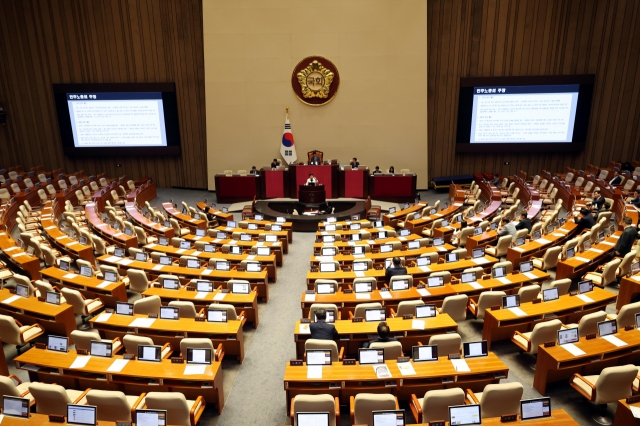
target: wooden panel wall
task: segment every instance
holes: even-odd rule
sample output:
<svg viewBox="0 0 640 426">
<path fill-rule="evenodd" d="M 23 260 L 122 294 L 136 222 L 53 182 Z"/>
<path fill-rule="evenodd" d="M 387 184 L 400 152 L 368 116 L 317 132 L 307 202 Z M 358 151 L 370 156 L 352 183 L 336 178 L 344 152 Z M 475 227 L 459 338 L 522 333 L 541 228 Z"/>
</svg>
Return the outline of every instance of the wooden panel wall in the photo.
<svg viewBox="0 0 640 426">
<path fill-rule="evenodd" d="M 610 159 L 623 160 L 640 159 L 640 74 L 639 70 L 640 42 L 640 1 L 631 0 L 428 0 L 428 75 L 429 170 L 431 177 L 483 171 L 514 174 L 521 169 L 533 174 L 543 169 L 560 172 L 567 164 L 581 169 L 585 164 L 606 165 Z M 596 80 L 591 118 L 586 149 L 581 154 L 561 154 L 542 150 L 533 154 L 455 155 L 458 89 L 460 77 L 554 75 L 556 74 L 596 74 Z"/>
<path fill-rule="evenodd" d="M 0 103 L 8 113 L 7 125 L 0 127 L 0 166 L 20 164 L 26 167 L 42 165 L 48 170 L 63 167 L 69 172 L 83 169 L 89 173 L 105 172 L 112 177 L 126 174 L 133 178 L 153 176 L 160 186 L 206 188 L 206 157 L 203 44 L 202 35 L 202 0 L 21 0 L 2 2 L 0 16 Z M 52 90 L 53 83 L 111 83 L 176 82 L 182 152 L 181 157 L 93 157 L 73 158 L 65 157 L 62 151 Z"/>
</svg>

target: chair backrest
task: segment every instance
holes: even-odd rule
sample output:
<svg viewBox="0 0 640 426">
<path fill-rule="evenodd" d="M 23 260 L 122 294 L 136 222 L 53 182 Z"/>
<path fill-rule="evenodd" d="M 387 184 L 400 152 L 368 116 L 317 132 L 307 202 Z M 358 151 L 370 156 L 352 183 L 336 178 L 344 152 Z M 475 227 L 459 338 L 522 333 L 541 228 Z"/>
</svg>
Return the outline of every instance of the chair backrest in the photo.
<svg viewBox="0 0 640 426">
<path fill-rule="evenodd" d="M 381 304 L 377 302 L 372 302 L 368 303 L 361 303 L 356 305 L 354 311 L 354 317 L 359 317 L 364 318 L 366 309 L 371 309 L 382 308 Z"/>
<path fill-rule="evenodd" d="M 67 412 L 67 404 L 73 403 L 62 386 L 55 384 L 48 384 L 37 382 L 32 382 L 29 386 L 29 390 L 36 402 L 38 413 L 48 415 L 50 414 L 66 416 Z"/>
<path fill-rule="evenodd" d="M 416 306 L 424 306 L 424 301 L 420 300 L 410 300 L 408 301 L 401 301 L 398 306 L 397 312 L 396 313 L 397 317 L 401 317 L 408 314 L 415 315 Z"/>
<path fill-rule="evenodd" d="M 506 273 L 508 274 L 512 272 L 513 270 L 513 265 L 511 261 L 501 261 L 503 262 L 498 262 L 492 266 L 492 270 L 496 268 L 505 267 Z"/>
<path fill-rule="evenodd" d="M 102 421 L 109 421 L 113 422 L 122 420 L 123 421 L 131 421 L 131 406 L 123 392 L 117 391 L 109 391 L 92 389 L 86 394 L 87 404 L 97 407 L 96 412 L 97 420 Z"/>
<path fill-rule="evenodd" d="M 595 404 L 605 404 L 623 399 L 631 395 L 631 388 L 636 376 L 638 373 L 638 369 L 635 365 L 630 364 L 626 365 L 609 367 L 603 369 L 595 383 L 596 393 Z"/>
<path fill-rule="evenodd" d="M 99 179 L 99 182 L 102 187 L 106 187 L 108 186 L 108 182 L 107 182 L 106 178 L 103 177 Z"/>
<path fill-rule="evenodd" d="M 339 362 L 339 354 L 338 347 L 336 342 L 332 340 L 322 339 L 307 339 L 305 342 L 305 351 L 310 350 L 331 350 L 332 362 Z"/>
<path fill-rule="evenodd" d="M 197 312 L 194 303 L 189 301 L 170 301 L 168 304 L 169 307 L 175 307 L 179 308 L 179 318 L 194 318 L 197 316 Z"/>
<path fill-rule="evenodd" d="M 211 349 L 213 355 L 214 347 L 212 341 L 208 338 L 183 338 L 180 342 L 180 351 L 185 360 L 187 356 L 187 348 Z"/>
<path fill-rule="evenodd" d="M 441 420 L 449 418 L 449 406 L 464 405 L 465 393 L 461 388 L 452 388 L 450 389 L 444 389 L 432 390 L 425 393 L 422 405 L 422 411 L 423 413 L 422 420 L 424 424 L 433 420 Z"/>
<path fill-rule="evenodd" d="M 176 392 L 148 392 L 145 398 L 145 402 L 148 409 L 156 409 L 167 410 L 167 417 L 166 424 L 171 425 L 191 425 L 190 416 L 190 411 L 191 407 L 188 406 L 186 398 L 182 393 Z"/>
<path fill-rule="evenodd" d="M 483 319 L 485 314 L 486 309 L 490 308 L 491 306 L 498 305 L 502 305 L 502 297 L 507 295 L 502 291 L 486 291 L 481 293 L 478 301 L 477 313 L 476 314 L 477 319 Z"/>
<path fill-rule="evenodd" d="M 467 312 L 468 296 L 463 294 L 464 295 L 459 295 L 449 296 L 444 299 L 441 309 L 442 313 L 448 314 L 452 319 L 458 323 L 465 320 Z"/>
<path fill-rule="evenodd" d="M 438 345 L 438 356 L 446 356 L 450 354 L 460 353 L 460 351 L 462 344 L 462 340 L 461 336 L 457 333 L 448 333 L 444 334 L 440 334 L 434 335 L 429 338 L 428 345 Z"/>
<path fill-rule="evenodd" d="M 634 250 L 632 250 L 624 256 L 623 260 L 619 264 L 617 272 L 617 276 L 621 276 L 625 275 L 629 273 L 631 269 L 631 265 L 636 256 L 637 256 L 638 252 Z"/>
<path fill-rule="evenodd" d="M 467 237 L 471 236 L 474 232 L 474 228 L 470 227 L 467 227 L 460 231 L 459 238 L 459 245 L 466 245 Z"/>
<path fill-rule="evenodd" d="M 73 305 L 74 315 L 87 316 L 88 314 L 84 299 L 79 291 L 72 289 L 66 288 L 62 288 L 61 291 L 62 294 L 65 298 L 68 304 Z"/>
<path fill-rule="evenodd" d="M 5 315 L 0 315 L 0 342 L 16 345 L 22 345 L 19 327 L 13 317 Z"/>
<path fill-rule="evenodd" d="M 616 271 L 621 262 L 620 258 L 615 258 L 604 265 L 604 269 L 602 273 L 602 284 L 601 282 L 602 287 L 606 286 L 616 281 Z"/>
<path fill-rule="evenodd" d="M 101 340 L 100 334 L 98 330 L 85 331 L 79 330 L 73 330 L 71 333 L 71 339 L 74 343 L 77 349 L 90 350 L 90 345 L 91 341 L 96 340 Z"/>
<path fill-rule="evenodd" d="M 540 345 L 548 341 L 555 341 L 557 337 L 557 331 L 561 329 L 562 323 L 559 319 L 555 319 L 549 321 L 541 322 L 535 325 L 530 337 L 531 343 L 531 348 L 529 353 L 533 354 L 537 354 L 539 345 Z"/>
<path fill-rule="evenodd" d="M 531 284 L 533 285 L 524 286 L 519 289 L 518 294 L 520 297 L 520 303 L 530 302 L 537 298 L 540 292 L 540 286 L 536 284 Z"/>
<path fill-rule="evenodd" d="M 636 303 L 625 304 L 620 310 L 616 318 L 618 329 L 624 328 L 626 326 L 631 325 L 635 325 L 635 314 L 640 313 L 640 302 L 634 302 Z"/>
<path fill-rule="evenodd" d="M 160 308 L 161 304 L 161 300 L 159 296 L 154 295 L 154 296 L 145 297 L 134 302 L 134 314 L 139 314 L 143 315 L 154 314 L 159 315 Z"/>
<path fill-rule="evenodd" d="M 395 396 L 388 394 L 381 394 L 359 393 L 354 400 L 354 425 L 373 425 L 373 419 L 372 412 L 380 410 L 395 410 L 397 406 L 397 402 Z"/>
<path fill-rule="evenodd" d="M 391 341 L 389 342 L 374 342 L 370 344 L 370 348 L 377 349 L 384 348 L 384 357 L 385 361 L 388 360 L 395 360 L 399 357 L 403 356 L 402 348 L 402 344 L 398 341 Z"/>
<path fill-rule="evenodd" d="M 550 283 L 549 288 L 556 288 L 558 289 L 558 293 L 560 296 L 568 294 L 571 284 L 571 279 L 567 278 L 563 279 L 557 280 L 555 280 Z"/>
<path fill-rule="evenodd" d="M 507 235 L 500 237 L 496 246 L 496 256 L 501 256 L 506 255 L 508 249 L 511 244 L 513 237 L 510 235 Z"/>
<path fill-rule="evenodd" d="M 123 337 L 123 344 L 127 353 L 137 355 L 138 345 L 154 345 L 153 341 L 150 337 L 131 334 L 125 334 Z"/>
<path fill-rule="evenodd" d="M 492 384 L 486 385 L 482 393 L 480 402 L 482 418 L 499 417 L 504 414 L 518 413 L 520 409 L 520 402 L 524 389 L 521 383 L 517 382 L 509 382 L 511 383 Z"/>
<path fill-rule="evenodd" d="M 558 262 L 559 257 L 563 247 L 557 246 L 548 249 L 545 253 L 543 260 L 543 269 L 550 269 L 556 267 Z"/>
<path fill-rule="evenodd" d="M 584 337 L 588 334 L 597 334 L 597 323 L 606 320 L 606 315 L 607 315 L 605 311 L 596 311 L 583 316 L 580 320 L 578 325 L 579 335 L 580 337 Z"/>
<path fill-rule="evenodd" d="M 309 395 L 301 394 L 294 397 L 292 406 L 294 414 L 300 412 L 329 412 L 329 426 L 336 426 L 336 421 L 335 400 L 333 396 L 329 394 Z M 293 426 L 298 426 L 296 422 Z"/>
<path fill-rule="evenodd" d="M 19 391 L 14 381 L 10 378 L 6 376 L 0 376 L 0 394 L 9 396 L 20 397 L 23 392 Z"/>
</svg>

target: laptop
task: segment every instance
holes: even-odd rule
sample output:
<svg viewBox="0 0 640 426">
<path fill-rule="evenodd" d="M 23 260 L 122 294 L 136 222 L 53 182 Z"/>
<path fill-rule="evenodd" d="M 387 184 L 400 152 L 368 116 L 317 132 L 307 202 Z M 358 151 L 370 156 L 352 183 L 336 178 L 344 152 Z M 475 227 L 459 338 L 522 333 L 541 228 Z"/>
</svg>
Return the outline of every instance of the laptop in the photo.
<svg viewBox="0 0 640 426">
<path fill-rule="evenodd" d="M 336 272 L 336 267 L 335 263 L 331 262 L 320 262 L 319 267 L 319 271 L 322 272 Z"/>
<path fill-rule="evenodd" d="M 232 293 L 237 294 L 249 294 L 250 292 L 250 284 L 248 283 L 239 283 L 235 282 L 233 283 L 232 284 Z"/>
<path fill-rule="evenodd" d="M 521 420 L 527 420 L 539 418 L 551 417 L 551 401 L 549 397 L 545 397 L 539 398 L 525 400 L 521 400 Z"/>
<path fill-rule="evenodd" d="M 434 361 L 438 361 L 438 349 L 437 345 L 426 345 L 422 346 L 412 346 L 412 358 L 414 362 Z"/>
<path fill-rule="evenodd" d="M 431 263 L 430 257 L 418 257 L 416 260 L 416 264 L 418 267 L 423 266 L 429 266 Z"/>
<path fill-rule="evenodd" d="M 256 250 L 256 254 L 259 256 L 269 256 L 271 255 L 270 248 L 268 247 L 257 247 Z"/>
<path fill-rule="evenodd" d="M 408 242 L 407 246 L 409 250 L 415 250 L 420 248 L 420 242 L 418 241 L 412 241 Z"/>
<path fill-rule="evenodd" d="M 172 260 L 171 257 L 167 256 L 162 256 L 160 257 L 159 258 L 159 264 L 162 265 L 170 265 L 172 264 Z"/>
<path fill-rule="evenodd" d="M 179 308 L 175 307 L 161 306 L 160 309 L 160 319 L 174 320 L 178 320 L 179 318 Z"/>
<path fill-rule="evenodd" d="M 593 282 L 590 280 L 587 280 L 579 282 L 578 286 L 580 294 L 584 294 L 593 291 Z"/>
<path fill-rule="evenodd" d="M 133 303 L 120 302 L 116 302 L 116 314 L 121 315 L 133 316 Z"/>
<path fill-rule="evenodd" d="M 329 412 L 296 412 L 296 424 L 299 426 L 329 426 L 329 422 L 330 416 Z"/>
<path fill-rule="evenodd" d="M 53 351 L 67 353 L 69 348 L 68 345 L 68 338 L 61 336 L 49 335 L 47 339 L 47 349 Z"/>
<path fill-rule="evenodd" d="M 335 323 L 335 317 L 336 319 L 335 311 L 333 310 L 326 310 L 326 317 L 325 322 L 328 323 Z M 314 322 L 318 322 L 318 319 L 314 312 Z"/>
<path fill-rule="evenodd" d="M 447 263 L 456 262 L 458 261 L 458 254 L 456 253 L 447 253 L 446 256 L 446 261 Z"/>
<path fill-rule="evenodd" d="M 162 283 L 162 287 L 165 289 L 177 290 L 180 286 L 179 281 L 178 279 L 165 278 Z"/>
<path fill-rule="evenodd" d="M 486 339 L 481 341 L 473 342 L 467 342 L 463 343 L 463 350 L 464 358 L 484 357 L 488 355 L 487 343 Z"/>
<path fill-rule="evenodd" d="M 49 291 L 48 291 L 45 297 L 45 302 L 48 303 L 56 305 L 60 305 L 61 301 L 61 297 L 60 293 Z"/>
<path fill-rule="evenodd" d="M 449 424 L 452 426 L 457 425 L 482 425 L 481 410 L 479 403 L 473 405 L 469 405 L 449 406 Z"/>
<path fill-rule="evenodd" d="M 135 414 L 135 426 L 166 426 L 167 418 L 167 410 L 136 409 Z"/>
<path fill-rule="evenodd" d="M 368 262 L 363 261 L 359 261 L 357 262 L 353 262 L 352 267 L 354 272 L 355 271 L 367 271 L 368 269 Z"/>
<path fill-rule="evenodd" d="M 138 345 L 138 355 L 137 357 L 139 361 L 161 362 L 161 355 L 162 347 L 157 345 Z"/>
<path fill-rule="evenodd" d="M 390 244 L 382 244 L 384 245 L 380 245 L 380 253 L 385 253 L 394 251 L 393 250 L 393 246 Z"/>
<path fill-rule="evenodd" d="M 396 426 L 406 426 L 405 415 L 405 410 L 382 410 L 380 411 L 372 411 L 372 426 L 387 426 L 391 425 Z"/>
<path fill-rule="evenodd" d="M 228 207 L 223 207 L 222 210 L 223 213 L 228 213 Z"/>
<path fill-rule="evenodd" d="M 225 271 L 229 271 L 230 269 L 230 262 L 226 261 L 218 260 L 215 264 L 215 269 L 218 270 Z"/>
<path fill-rule="evenodd" d="M 634 275 L 640 272 L 640 262 L 635 262 L 631 264 L 630 275 Z"/>
<path fill-rule="evenodd" d="M 364 365 L 384 363 L 384 348 L 359 348 L 358 352 L 358 360 L 360 365 Z"/>
<path fill-rule="evenodd" d="M 502 296 L 502 308 L 505 309 L 519 307 L 520 305 L 520 296 L 517 294 L 513 295 Z"/>
<path fill-rule="evenodd" d="M 317 294 L 334 294 L 335 292 L 335 286 L 331 283 L 317 283 L 316 286 L 316 290 Z"/>
<path fill-rule="evenodd" d="M 444 284 L 444 277 L 442 276 L 435 276 L 433 277 L 428 277 L 427 280 L 427 286 L 430 288 L 443 286 Z"/>
<path fill-rule="evenodd" d="M 331 257 L 336 256 L 337 252 L 337 248 L 335 247 L 322 247 L 321 250 L 321 255 Z"/>
<path fill-rule="evenodd" d="M 91 356 L 94 356 L 110 358 L 112 357 L 112 342 L 106 342 L 94 340 L 90 342 L 90 351 Z"/>
<path fill-rule="evenodd" d="M 377 322 L 381 321 L 385 321 L 386 317 L 386 312 L 385 308 L 374 308 L 372 309 L 365 309 L 365 321 L 368 322 L 375 321 Z"/>
<path fill-rule="evenodd" d="M 543 302 L 547 302 L 560 299 L 559 298 L 559 293 L 557 288 L 550 288 L 542 291 L 543 297 Z"/>
<path fill-rule="evenodd" d="M 355 293 L 368 293 L 372 292 L 372 283 L 370 282 L 357 282 L 359 283 L 354 283 L 354 289 Z"/>
<path fill-rule="evenodd" d="M 147 253 L 141 252 L 137 252 L 135 255 L 135 260 L 138 261 L 146 262 L 148 260 L 148 256 Z"/>
<path fill-rule="evenodd" d="M 441 223 L 441 227 L 445 227 L 449 226 L 450 222 L 446 220 L 445 220 Z"/>
<path fill-rule="evenodd" d="M 104 274 L 104 281 L 112 282 L 116 282 L 118 281 L 118 277 L 116 273 L 112 271 L 105 271 Z"/>
<path fill-rule="evenodd" d="M 590 250 L 591 246 L 591 242 L 589 241 L 584 241 L 583 246 L 583 252 L 586 251 Z"/>
<path fill-rule="evenodd" d="M 15 397 L 4 395 L 2 402 L 2 414 L 8 416 L 24 418 L 29 418 L 30 408 L 30 402 L 28 398 L 23 398 Z"/>
<path fill-rule="evenodd" d="M 306 365 L 332 365 L 332 359 L 331 350 L 306 350 Z"/>
<path fill-rule="evenodd" d="M 409 287 L 409 281 L 405 279 L 401 280 L 393 280 L 391 283 L 391 289 L 392 291 L 396 291 L 407 290 Z"/>
<path fill-rule="evenodd" d="M 207 321 L 210 322 L 215 322 L 219 323 L 222 322 L 224 323 L 228 321 L 227 312 L 227 310 L 211 308 L 210 307 L 207 311 Z"/>
<path fill-rule="evenodd" d="M 573 328 L 557 330 L 557 340 L 559 345 L 575 343 L 579 342 L 579 331 L 577 327 Z"/>
<path fill-rule="evenodd" d="M 416 306 L 415 313 L 415 317 L 418 318 L 428 318 L 435 317 L 437 313 L 435 304 L 427 304 L 420 306 Z"/>
<path fill-rule="evenodd" d="M 598 335 L 599 337 L 603 337 L 609 335 L 616 334 L 617 332 L 617 323 L 615 319 L 613 320 L 608 320 L 600 322 L 597 323 Z"/>
<path fill-rule="evenodd" d="M 210 365 L 212 361 L 212 350 L 209 348 L 190 348 L 188 347 L 186 351 L 187 352 L 186 361 L 187 364 L 199 364 Z"/>
<path fill-rule="evenodd" d="M 196 291 L 199 292 L 212 292 L 213 290 L 213 284 L 209 281 L 203 280 L 199 280 L 197 281 L 196 282 Z"/>
<path fill-rule="evenodd" d="M 534 269 L 532 261 L 526 261 L 520 263 L 520 272 L 522 273 L 526 273 L 531 271 Z"/>
<path fill-rule="evenodd" d="M 125 227 L 124 232 L 127 236 L 132 236 L 133 234 L 133 230 L 129 227 Z"/>
</svg>

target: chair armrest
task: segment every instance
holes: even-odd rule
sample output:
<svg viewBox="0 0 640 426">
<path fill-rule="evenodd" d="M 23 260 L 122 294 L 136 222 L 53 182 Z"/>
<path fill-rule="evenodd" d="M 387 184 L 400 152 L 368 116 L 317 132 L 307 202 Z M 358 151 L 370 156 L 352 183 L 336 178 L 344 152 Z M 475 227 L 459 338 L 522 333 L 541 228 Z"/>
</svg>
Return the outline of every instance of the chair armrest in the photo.
<svg viewBox="0 0 640 426">
<path fill-rule="evenodd" d="M 243 327 L 247 320 L 246 316 L 245 311 L 241 311 L 239 315 L 238 314 L 238 318 L 241 322 L 241 327 L 242 325 Z"/>
<path fill-rule="evenodd" d="M 256 286 L 254 287 L 253 287 L 252 291 L 256 292 L 257 294 L 258 290 L 257 286 Z"/>
<path fill-rule="evenodd" d="M 14 319 L 14 320 L 18 327 L 23 327 L 23 324 L 19 321 L 16 319 Z"/>
<path fill-rule="evenodd" d="M 350 416 L 351 424 L 353 425 L 355 422 L 355 415 L 354 406 L 355 398 L 354 396 L 350 396 Z"/>
<path fill-rule="evenodd" d="M 23 343 L 27 343 L 28 342 L 24 340 L 24 333 L 36 327 L 40 329 L 40 333 L 37 334 L 33 336 L 31 340 L 36 339 L 34 338 L 38 337 L 44 333 L 44 329 L 37 323 L 30 326 L 29 326 L 24 330 L 20 332 L 20 338 Z"/>
<path fill-rule="evenodd" d="M 81 394 L 76 398 L 77 399 L 73 401 L 74 404 L 79 403 L 86 395 L 91 389 L 92 388 L 88 388 Z"/>
<path fill-rule="evenodd" d="M 164 359 L 168 359 L 171 355 L 173 351 L 173 349 L 172 345 L 168 342 L 164 344 L 161 349 L 161 354 L 167 347 L 170 349 L 168 353 L 166 358 Z"/>
<path fill-rule="evenodd" d="M 354 316 L 353 311 L 349 311 L 349 318 L 350 320 L 354 318 Z"/>
<path fill-rule="evenodd" d="M 104 303 L 102 301 L 98 296 L 97 298 L 93 299 L 92 298 L 90 303 L 93 302 L 97 301 L 100 302 L 100 306 L 97 307 L 91 311 L 86 311 L 90 314 L 91 314 L 95 312 L 104 307 Z M 85 301 L 85 307 L 87 306 L 86 302 L 86 298 Z"/>
<path fill-rule="evenodd" d="M 475 315 L 476 311 L 477 313 L 478 306 L 477 301 L 476 303 L 473 299 L 469 298 L 468 307 L 471 312 Z"/>
<path fill-rule="evenodd" d="M 442 308 L 436 308 L 436 310 L 438 314 L 442 314 Z"/>
<path fill-rule="evenodd" d="M 395 401 L 396 405 L 395 409 L 398 410 L 399 410 L 399 405 L 398 401 L 397 396 L 394 396 Z"/>
<path fill-rule="evenodd" d="M 339 351 L 338 357 L 340 362 L 342 362 L 344 354 L 344 347 L 341 347 Z"/>
<path fill-rule="evenodd" d="M 22 381 L 16 376 L 12 374 L 7 377 L 11 379 L 16 383 L 16 385 L 22 384 Z"/>
<path fill-rule="evenodd" d="M 201 310 L 197 312 L 197 316 L 201 317 L 204 316 L 205 308 L 201 308 Z"/>
<path fill-rule="evenodd" d="M 469 398 L 465 397 L 465 403 L 475 404 L 479 404 L 480 402 L 475 395 L 471 389 L 467 389 L 466 391 L 466 395 L 467 395 L 472 399 L 467 399 Z"/>
<path fill-rule="evenodd" d="M 144 399 L 146 395 L 146 393 L 142 393 L 131 407 L 132 418 L 135 418 L 135 411 L 136 409 L 141 403 Z"/>
<path fill-rule="evenodd" d="M 202 396 L 198 396 L 193 405 L 190 409 L 190 417 L 191 425 L 196 425 L 197 421 L 196 415 L 197 415 L 198 419 L 203 411 L 206 405 L 204 398 Z M 198 412 L 199 414 L 196 413 L 196 408 L 198 408 L 199 406 Z"/>
<path fill-rule="evenodd" d="M 215 361 L 222 362 L 225 353 L 224 350 L 222 343 L 220 343 L 214 352 L 214 357 Z"/>
<path fill-rule="evenodd" d="M 392 308 L 390 308 L 390 316 L 393 318 L 395 318 L 397 315 L 394 309 Z"/>
<path fill-rule="evenodd" d="M 291 425 L 295 424 L 294 417 L 295 417 L 294 406 L 294 398 L 291 398 L 290 407 L 290 412 L 289 414 L 291 422 Z"/>
<path fill-rule="evenodd" d="M 117 337 L 112 340 L 112 348 L 114 344 L 118 342 L 120 343 L 120 346 L 112 353 L 115 354 L 121 351 L 124 347 L 123 343 L 120 337 Z"/>
<path fill-rule="evenodd" d="M 514 336 L 517 335 L 521 337 L 527 341 L 528 342 L 527 351 L 530 351 L 531 349 L 531 340 L 519 331 L 517 329 L 514 333 Z"/>
<path fill-rule="evenodd" d="M 592 395 L 590 396 L 586 394 L 579 388 L 572 386 L 575 389 L 582 395 L 586 398 L 591 401 L 594 401 L 596 398 L 596 386 L 591 383 L 587 381 L 586 380 L 583 376 L 577 373 L 575 373 L 570 380 L 571 384 L 575 379 L 579 379 L 588 386 L 592 389 Z"/>
<path fill-rule="evenodd" d="M 336 418 L 338 419 L 340 416 L 339 401 L 339 397 L 335 397 L 335 406 Z M 294 424 L 293 421 L 292 424 Z"/>
<path fill-rule="evenodd" d="M 413 413 L 415 418 L 418 423 L 422 423 L 422 409 L 420 404 L 419 403 L 418 399 L 415 394 L 411 394 L 410 405 L 411 410 Z"/>
</svg>

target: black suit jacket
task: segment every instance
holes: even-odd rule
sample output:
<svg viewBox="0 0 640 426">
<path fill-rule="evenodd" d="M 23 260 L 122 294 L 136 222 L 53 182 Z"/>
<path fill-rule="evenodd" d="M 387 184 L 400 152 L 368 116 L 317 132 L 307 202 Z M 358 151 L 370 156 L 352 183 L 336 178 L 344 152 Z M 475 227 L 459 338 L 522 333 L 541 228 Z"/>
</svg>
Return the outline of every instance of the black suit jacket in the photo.
<svg viewBox="0 0 640 426">
<path fill-rule="evenodd" d="M 338 333 L 333 324 L 330 324 L 323 321 L 319 321 L 310 324 L 310 330 L 311 338 L 313 339 L 336 340 L 338 337 Z"/>
<path fill-rule="evenodd" d="M 621 183 L 622 179 L 622 177 L 621 176 L 617 176 L 610 181 L 610 185 L 619 185 Z"/>
<path fill-rule="evenodd" d="M 311 162 L 314 163 L 320 163 L 321 161 L 320 157 L 316 155 L 314 155 L 313 157 L 312 155 Z"/>
<path fill-rule="evenodd" d="M 278 164 L 273 162 L 271 164 L 271 168 L 277 168 L 278 166 Z"/>
<path fill-rule="evenodd" d="M 386 269 L 385 276 L 388 282 L 392 276 L 403 275 L 407 275 L 407 271 L 406 267 L 402 266 L 398 267 L 390 266 L 390 267 Z"/>
<path fill-rule="evenodd" d="M 630 201 L 631 204 L 637 207 L 640 207 L 640 197 L 636 197 Z"/>
<path fill-rule="evenodd" d="M 524 218 L 526 219 L 521 219 L 517 225 L 516 223 L 516 228 L 517 230 L 526 229 L 529 231 L 531 231 L 532 227 L 532 223 L 530 219 L 528 218 Z"/>
<path fill-rule="evenodd" d="M 590 229 L 595 223 L 595 219 L 592 214 L 588 214 L 582 218 L 578 220 L 578 217 L 574 218 L 574 220 L 577 224 L 577 228 L 576 233 L 579 234 L 585 229 Z"/>
<path fill-rule="evenodd" d="M 597 198 L 594 198 L 591 204 L 596 207 L 596 210 L 601 210 L 605 202 L 605 200 L 603 196 L 601 196 Z"/>
<path fill-rule="evenodd" d="M 631 251 L 631 249 L 635 241 L 638 237 L 637 229 L 633 226 L 629 226 L 624 229 L 614 249 L 616 252 L 620 253 L 620 256 L 624 256 Z"/>
</svg>

